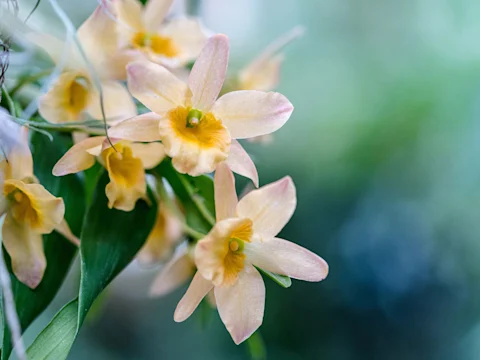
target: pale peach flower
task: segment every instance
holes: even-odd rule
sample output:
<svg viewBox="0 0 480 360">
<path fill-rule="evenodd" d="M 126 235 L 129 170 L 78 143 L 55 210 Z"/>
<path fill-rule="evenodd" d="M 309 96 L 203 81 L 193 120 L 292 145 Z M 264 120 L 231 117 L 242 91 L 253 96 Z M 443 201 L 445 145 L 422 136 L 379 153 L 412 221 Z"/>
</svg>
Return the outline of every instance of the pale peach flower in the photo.
<svg viewBox="0 0 480 360">
<path fill-rule="evenodd" d="M 119 139 L 110 139 L 114 145 L 113 148 L 105 136 L 97 136 L 88 138 L 72 146 L 56 164 L 52 171 L 55 176 L 62 176 L 83 171 L 93 166 L 96 158 L 104 166 L 108 173 L 110 181 L 105 190 L 109 208 L 114 208 L 125 211 L 130 211 L 134 209 L 136 201 L 140 199 L 147 199 L 147 187 L 145 169 L 152 169 L 160 163 L 165 156 L 162 143 L 141 144 Z"/>
<path fill-rule="evenodd" d="M 129 119 L 111 128 L 111 136 L 136 141 L 163 141 L 166 154 L 172 158 L 172 164 L 178 172 L 195 176 L 214 171 L 219 163 L 226 161 L 232 170 L 239 174 L 250 178 L 258 186 L 258 175 L 252 160 L 236 139 L 242 139 L 271 133 L 282 127 L 289 118 L 293 110 L 293 106 L 285 96 L 275 92 L 247 91 L 237 91 L 229 93 L 217 99 L 225 79 L 229 53 L 228 37 L 220 34 L 210 38 L 195 63 L 186 84 L 177 78 L 162 66 L 144 61 L 133 62 L 127 66 L 129 91 L 153 112 Z"/>
<path fill-rule="evenodd" d="M 50 35 L 32 32 L 27 34 L 27 38 L 46 51 L 55 64 L 64 64 L 63 71 L 51 85 L 47 93 L 40 97 L 39 104 L 40 115 L 46 120 L 53 123 L 60 123 L 80 121 L 90 118 L 102 120 L 103 116 L 100 102 L 102 94 L 105 117 L 109 122 L 113 122 L 129 118 L 137 114 L 135 103 L 124 86 L 113 78 L 111 73 L 112 61 L 112 54 L 117 51 L 117 37 L 114 27 L 115 21 L 110 13 L 112 9 L 110 2 L 103 1 L 94 12 L 80 27 L 77 32 L 77 36 L 85 54 L 95 73 L 93 74 L 75 44 L 67 44 L 63 41 Z M 96 75 L 101 87 L 101 95 L 95 80 Z"/>
<path fill-rule="evenodd" d="M 117 17 L 116 27 L 119 37 L 119 50 L 115 58 L 119 78 L 125 78 L 125 65 L 134 60 L 145 59 L 173 68 L 182 67 L 196 58 L 204 45 L 207 38 L 207 32 L 196 18 L 180 16 L 166 20 L 166 16 L 174 0 L 149 0 L 144 7 L 138 0 L 114 0 L 113 4 Z"/>
<path fill-rule="evenodd" d="M 43 234 L 50 234 L 54 229 L 65 235 L 74 242 L 79 242 L 72 233 L 64 219 L 65 208 L 63 199 L 54 196 L 39 183 L 33 172 L 33 161 L 28 142 L 28 128 L 22 128 L 2 117 L 1 122 L 0 143 L 4 157 L 0 162 L 0 184 L 2 191 L 0 198 L 0 214 L 5 216 L 2 228 L 3 245 L 10 256 L 12 261 L 12 269 L 18 280 L 34 290 L 41 281 L 46 267 L 46 260 L 43 247 Z"/>
<path fill-rule="evenodd" d="M 286 177 L 276 182 L 252 191 L 239 201 L 235 192 L 234 178 L 232 173 L 226 165 L 220 164 L 215 174 L 215 201 L 217 222 L 208 235 L 198 242 L 195 251 L 195 262 L 198 269 L 186 293 L 178 305 L 174 317 L 175 321 L 179 322 L 187 319 L 206 295 L 213 287 L 218 310 L 221 318 L 236 344 L 243 342 L 262 324 L 264 312 L 265 296 L 265 287 L 261 276 L 256 267 L 281 275 L 297 279 L 314 282 L 323 280 L 328 275 L 328 265 L 323 259 L 302 247 L 288 241 L 275 237 L 288 222 L 296 207 L 296 194 L 295 187 L 290 177 Z"/>
</svg>

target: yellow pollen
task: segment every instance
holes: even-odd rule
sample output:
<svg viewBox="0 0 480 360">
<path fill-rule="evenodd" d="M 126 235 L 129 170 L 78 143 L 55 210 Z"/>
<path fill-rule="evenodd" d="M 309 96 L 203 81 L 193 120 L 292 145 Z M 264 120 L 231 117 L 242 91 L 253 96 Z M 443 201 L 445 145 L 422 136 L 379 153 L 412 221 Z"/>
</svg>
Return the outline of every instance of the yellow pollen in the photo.
<svg viewBox="0 0 480 360">
<path fill-rule="evenodd" d="M 152 34 L 141 31 L 135 34 L 132 39 L 132 43 L 135 48 L 147 48 L 157 54 L 167 57 L 171 58 L 176 56 L 179 54 L 179 50 L 171 38 L 162 36 L 157 34 Z"/>
<path fill-rule="evenodd" d="M 240 247 L 238 242 L 234 240 L 230 242 L 229 247 L 231 251 L 236 252 L 239 248 Z"/>
<path fill-rule="evenodd" d="M 15 201 L 20 202 L 22 201 L 23 197 L 23 193 L 19 191 L 15 192 L 13 196 L 14 196 Z"/>
<path fill-rule="evenodd" d="M 170 125 L 176 136 L 180 137 L 184 141 L 194 143 L 202 148 L 217 148 L 223 151 L 227 151 L 230 138 L 228 132 L 220 120 L 216 119 L 212 113 L 208 113 L 204 114 L 197 110 L 180 106 L 168 112 L 168 117 L 170 121 Z"/>
</svg>

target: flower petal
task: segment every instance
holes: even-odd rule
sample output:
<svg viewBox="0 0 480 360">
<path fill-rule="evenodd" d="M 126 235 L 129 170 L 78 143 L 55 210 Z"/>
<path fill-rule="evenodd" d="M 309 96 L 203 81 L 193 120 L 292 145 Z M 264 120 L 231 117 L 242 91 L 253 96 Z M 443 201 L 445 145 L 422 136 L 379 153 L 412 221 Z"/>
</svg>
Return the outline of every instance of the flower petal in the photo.
<svg viewBox="0 0 480 360">
<path fill-rule="evenodd" d="M 189 255 L 187 246 L 180 246 L 172 258 L 164 267 L 154 281 L 150 289 L 150 295 L 154 297 L 161 297 L 171 292 L 186 282 L 195 274 L 195 266 L 193 261 Z"/>
<path fill-rule="evenodd" d="M 110 128 L 108 131 L 110 137 L 132 141 L 145 142 L 150 142 L 159 141 L 160 139 L 158 128 L 161 117 L 157 114 L 153 112 L 149 112 L 123 121 Z"/>
<path fill-rule="evenodd" d="M 130 145 L 133 152 L 133 156 L 139 158 L 142 162 L 145 169 L 152 169 L 158 165 L 165 157 L 165 152 L 163 144 L 159 143 L 150 143 L 146 144 L 140 143 L 135 143 Z"/>
<path fill-rule="evenodd" d="M 75 46 L 72 40 L 70 44 L 66 43 L 67 39 L 63 41 L 49 34 L 44 33 L 30 32 L 25 35 L 26 39 L 42 49 L 46 52 L 55 64 L 63 63 L 66 69 L 80 69 L 84 64 L 83 60 Z"/>
<path fill-rule="evenodd" d="M 3 240 L 3 245 L 10 256 L 12 261 L 12 269 L 18 280 L 25 284 L 30 288 L 35 289 L 41 281 L 46 267 L 46 260 L 43 248 L 43 240 L 41 234 L 32 230 L 31 228 L 15 221 L 12 216 L 7 215 L 4 222 L 2 230 Z"/>
<path fill-rule="evenodd" d="M 178 17 L 169 21 L 161 30 L 161 35 L 172 39 L 173 43 L 179 48 L 179 54 L 175 57 L 178 61 L 178 65 L 183 65 L 197 58 L 205 44 L 208 37 L 205 30 L 198 19 L 189 17 Z"/>
<path fill-rule="evenodd" d="M 161 203 L 158 206 L 156 221 L 144 245 L 137 255 L 139 262 L 146 264 L 153 264 L 157 262 L 163 261 L 170 257 L 177 243 L 181 238 L 183 234 L 182 229 L 182 224 L 178 218 L 168 210 L 165 204 Z"/>
<path fill-rule="evenodd" d="M 220 163 L 216 169 L 214 179 L 214 188 L 216 217 L 218 221 L 228 218 L 234 217 L 238 201 L 235 186 L 235 180 L 232 172 L 225 163 Z"/>
<path fill-rule="evenodd" d="M 187 85 L 176 77 L 162 66 L 148 61 L 137 61 L 130 63 L 127 67 L 127 77 L 128 87 L 133 96 L 143 103 L 146 107 L 155 112 L 161 114 L 179 106 L 184 105 L 186 99 L 189 95 L 189 91 Z"/>
<path fill-rule="evenodd" d="M 143 13 L 143 20 L 145 27 L 148 32 L 156 32 L 165 19 L 166 16 L 174 0 L 149 0 L 146 4 Z"/>
<path fill-rule="evenodd" d="M 121 83 L 114 81 L 105 81 L 101 83 L 102 87 L 103 104 L 105 116 L 107 121 L 113 124 L 128 119 L 137 115 L 137 110 L 134 102 L 128 91 Z M 90 105 L 87 110 L 92 117 L 99 120 L 103 120 L 103 115 L 101 110 L 100 94 L 96 89 L 92 87 L 92 91 L 90 97 Z"/>
<path fill-rule="evenodd" d="M 115 10 L 110 1 L 103 0 L 99 0 L 99 5 L 86 21 L 78 28 L 77 33 L 78 38 L 87 56 L 95 65 L 101 63 L 117 51 L 117 40 L 116 21 L 114 14 Z"/>
<path fill-rule="evenodd" d="M 307 281 L 315 282 L 323 280 L 328 274 L 328 264 L 322 258 L 310 251 L 292 242 L 278 238 L 273 238 L 269 239 L 263 239 L 245 244 L 245 252 L 249 261 L 256 266 L 274 273 L 288 276 L 292 278 Z"/>
<path fill-rule="evenodd" d="M 225 265 L 225 258 L 229 250 L 229 239 L 232 233 L 243 226 L 247 222 L 251 222 L 247 219 L 237 218 L 230 218 L 217 222 L 206 236 L 198 242 L 195 251 L 195 263 L 199 271 L 205 279 L 209 280 L 216 286 L 220 286 L 226 281 L 231 281 Z M 234 274 L 235 278 L 238 275 Z"/>
<path fill-rule="evenodd" d="M 198 271 L 194 277 L 187 291 L 177 306 L 174 315 L 174 320 L 177 322 L 181 322 L 185 320 L 192 314 L 199 304 L 209 291 L 213 288 L 213 284 L 202 277 Z"/>
<path fill-rule="evenodd" d="M 228 64 L 229 50 L 229 41 L 227 36 L 222 34 L 218 34 L 213 36 L 208 40 L 195 63 L 190 74 L 188 83 L 189 87 L 192 92 L 192 106 L 202 111 L 209 111 L 211 107 L 214 103 L 218 96 L 224 83 Z"/>
<path fill-rule="evenodd" d="M 130 143 L 125 141 L 115 143 L 115 149 L 108 147 L 101 152 L 102 159 L 105 167 L 108 172 L 110 180 L 105 189 L 106 195 L 109 201 L 108 204 L 109 208 L 113 208 L 124 211 L 130 211 L 134 209 L 137 200 L 147 198 L 146 193 L 147 188 L 145 172 L 143 166 L 142 161 L 138 158 L 134 156 Z"/>
<path fill-rule="evenodd" d="M 72 88 L 78 79 L 84 77 L 83 73 L 76 71 L 68 71 L 62 73 L 51 86 L 47 93 L 41 96 L 39 100 L 39 112 L 42 117 L 49 122 L 54 123 L 64 123 L 72 121 L 79 121 L 83 120 L 82 113 L 87 108 L 91 89 L 90 84 L 82 85 L 77 86 L 78 91 L 74 94 Z M 75 97 L 76 101 L 72 99 Z"/>
<path fill-rule="evenodd" d="M 80 241 L 72 232 L 68 224 L 64 218 L 60 224 L 55 227 L 55 230 L 63 236 L 73 244 L 78 247 L 80 246 Z"/>
<path fill-rule="evenodd" d="M 8 150 L 7 156 L 8 164 L 10 172 L 9 177 L 20 180 L 25 178 L 34 176 L 33 169 L 33 160 L 31 152 L 29 147 L 28 132 L 28 128 L 23 126 L 22 125 L 19 132 L 17 133 L 18 137 Z M 4 143 L 2 140 L 2 146 Z M 3 150 L 6 151 L 5 147 Z"/>
<path fill-rule="evenodd" d="M 237 208 L 237 216 L 244 217 L 252 219 L 254 232 L 266 238 L 271 238 L 278 234 L 287 223 L 295 211 L 296 205 L 296 191 L 295 186 L 291 178 L 287 176 L 275 182 L 262 187 L 249 193 L 239 201 Z"/>
<path fill-rule="evenodd" d="M 258 173 L 256 167 L 249 155 L 237 140 L 232 139 L 229 156 L 226 161 L 226 163 L 230 168 L 233 172 L 248 178 L 252 180 L 256 188 L 259 186 L 259 182 Z"/>
<path fill-rule="evenodd" d="M 120 1 L 114 1 L 113 4 L 115 8 L 118 20 L 120 23 L 118 28 L 123 28 L 127 29 L 131 32 L 137 31 L 141 31 L 143 28 L 142 10 L 143 12 L 142 4 L 137 0 L 122 0 Z"/>
<path fill-rule="evenodd" d="M 228 129 L 233 138 L 246 138 L 268 134 L 277 130 L 283 126 L 290 117 L 293 110 L 293 106 L 286 97 L 279 93 L 273 92 L 265 92 L 250 90 L 229 92 L 217 100 L 212 108 L 212 112 Z"/>
<path fill-rule="evenodd" d="M 76 173 L 89 168 L 95 164 L 95 158 L 86 151 L 102 144 L 105 138 L 104 136 L 98 136 L 89 138 L 72 146 L 65 154 L 55 165 L 52 171 L 53 175 L 58 176 L 63 176 L 69 174 Z"/>
<path fill-rule="evenodd" d="M 261 63 L 253 63 L 248 67 L 241 71 L 239 75 L 239 88 L 242 90 L 249 90 L 270 91 L 276 88 L 279 82 L 281 65 L 283 61 L 283 56 L 279 55 L 272 58 L 263 60 Z"/>
<path fill-rule="evenodd" d="M 244 270 L 240 274 L 238 280 L 231 286 L 215 287 L 215 296 L 220 317 L 237 345 L 241 343 L 251 336 L 261 325 L 263 321 L 265 302 L 265 286 L 262 277 L 252 265 L 247 264 Z"/>
<path fill-rule="evenodd" d="M 9 211 L 17 222 L 26 223 L 35 231 L 41 234 L 46 234 L 50 233 L 60 224 L 64 217 L 65 209 L 63 199 L 54 196 L 41 185 L 36 183 L 25 183 L 21 180 L 9 179 L 4 182 L 3 192 L 7 197 L 11 194 L 15 194 L 15 192 L 20 191 L 24 200 L 19 204 L 11 205 Z"/>
</svg>

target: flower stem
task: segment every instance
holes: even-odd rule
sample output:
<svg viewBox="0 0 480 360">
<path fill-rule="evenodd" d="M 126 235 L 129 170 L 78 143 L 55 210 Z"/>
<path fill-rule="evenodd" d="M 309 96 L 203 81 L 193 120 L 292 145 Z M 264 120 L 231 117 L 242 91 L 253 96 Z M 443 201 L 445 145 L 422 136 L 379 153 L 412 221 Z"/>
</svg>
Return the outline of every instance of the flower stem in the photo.
<svg viewBox="0 0 480 360">
<path fill-rule="evenodd" d="M 179 174 L 178 175 L 178 176 L 180 180 L 186 191 L 201 214 L 212 227 L 215 223 L 215 219 L 214 218 L 201 199 L 197 196 L 196 195 L 194 189 L 185 177 Z"/>
<path fill-rule="evenodd" d="M 49 68 L 48 70 L 44 70 L 32 75 L 21 77 L 17 83 L 10 91 L 10 95 L 13 97 L 21 88 L 27 84 L 31 83 L 43 77 L 47 76 L 52 72 Z"/>
</svg>

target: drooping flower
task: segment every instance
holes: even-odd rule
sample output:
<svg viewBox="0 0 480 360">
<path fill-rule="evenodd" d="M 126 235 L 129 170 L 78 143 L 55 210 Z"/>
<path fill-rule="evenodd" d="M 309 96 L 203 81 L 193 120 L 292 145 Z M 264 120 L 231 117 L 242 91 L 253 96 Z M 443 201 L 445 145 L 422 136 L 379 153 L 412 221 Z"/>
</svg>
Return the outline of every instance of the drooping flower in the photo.
<svg viewBox="0 0 480 360">
<path fill-rule="evenodd" d="M 180 220 L 163 202 L 159 201 L 156 221 L 143 247 L 138 253 L 137 257 L 140 262 L 146 264 L 150 264 L 165 260 L 172 254 L 174 248 L 181 239 L 183 235 L 182 225 Z"/>
<path fill-rule="evenodd" d="M 95 119 L 103 119 L 101 100 L 103 100 L 103 108 L 106 119 L 110 122 L 120 121 L 136 115 L 137 111 L 133 100 L 125 87 L 119 82 L 114 79 L 112 71 L 112 56 L 117 50 L 118 37 L 114 27 L 115 21 L 112 17 L 112 4 L 107 1 L 102 1 L 95 11 L 79 28 L 76 35 L 88 61 L 92 65 L 95 75 L 91 71 L 75 44 L 66 43 L 50 35 L 38 33 L 27 33 L 27 38 L 46 51 L 56 64 L 64 65 L 63 71 L 51 85 L 47 93 L 40 97 L 39 104 L 40 115 L 46 120 L 53 123 L 61 123 L 86 120 L 88 116 Z M 101 93 L 95 80 L 96 76 L 100 83 Z"/>
<path fill-rule="evenodd" d="M 186 293 L 178 305 L 173 319 L 178 322 L 183 321 L 189 317 L 206 294 L 213 288 L 218 309 L 221 318 L 236 344 L 243 342 L 261 325 L 263 319 L 265 298 L 265 288 L 263 280 L 256 267 L 278 274 L 306 281 L 321 281 L 328 275 L 328 265 L 323 259 L 302 247 L 288 241 L 275 237 L 290 219 L 296 207 L 296 196 L 295 187 L 290 177 L 286 177 L 276 182 L 252 191 L 239 201 L 235 192 L 234 177 L 226 165 L 220 164 L 215 174 L 215 201 L 217 222 L 208 235 L 197 243 L 195 251 L 195 262 L 198 269 Z"/>
<path fill-rule="evenodd" d="M 246 152 L 236 140 L 270 133 L 282 127 L 292 114 L 293 107 L 286 97 L 278 93 L 255 91 L 239 91 L 229 93 L 217 99 L 225 79 L 229 53 L 228 37 L 219 34 L 210 38 L 195 63 L 188 80 L 188 85 L 182 82 L 162 66 L 143 61 L 133 62 L 127 66 L 129 91 L 153 112 L 129 119 L 111 129 L 111 136 L 136 141 L 163 141 L 166 154 L 172 158 L 173 165 L 177 171 L 194 176 L 214 171 L 216 166 L 225 160 L 234 172 L 250 178 L 258 185 L 258 176 L 255 166 Z"/>
<path fill-rule="evenodd" d="M 108 173 L 110 180 L 105 189 L 106 195 L 109 201 L 108 206 L 119 210 L 130 211 L 134 209 L 136 201 L 141 198 L 146 199 L 146 192 L 147 188 L 145 170 L 153 168 L 161 162 L 164 157 L 163 145 L 159 143 L 141 144 L 119 139 L 111 139 L 114 147 L 109 143 L 107 138 L 102 136 L 88 138 L 72 146 L 56 164 L 52 171 L 55 176 L 62 176 L 86 170 L 95 164 L 95 157 L 104 166 Z"/>
<path fill-rule="evenodd" d="M 142 59 L 149 60 L 166 66 L 170 68 L 182 67 L 197 57 L 205 43 L 207 36 L 198 19 L 189 17 L 176 17 L 166 22 L 165 18 L 174 0 L 149 0 L 144 7 L 139 0 L 118 0 L 113 3 L 118 19 L 116 26 L 119 36 L 119 50 L 115 59 L 119 68 L 119 78 L 126 77 L 125 67 L 130 61 Z"/>
<path fill-rule="evenodd" d="M 33 160 L 28 144 L 28 128 L 21 128 L 2 118 L 1 124 L 0 143 L 4 157 L 0 162 L 0 183 L 2 191 L 0 198 L 0 214 L 5 216 L 2 228 L 3 244 L 11 258 L 13 272 L 20 281 L 32 289 L 36 288 L 41 281 L 46 267 L 46 260 L 43 248 L 43 234 L 48 234 L 55 230 L 67 235 L 71 241 L 74 237 L 64 219 L 65 208 L 63 199 L 54 196 L 39 183 L 33 172 Z"/>
</svg>

